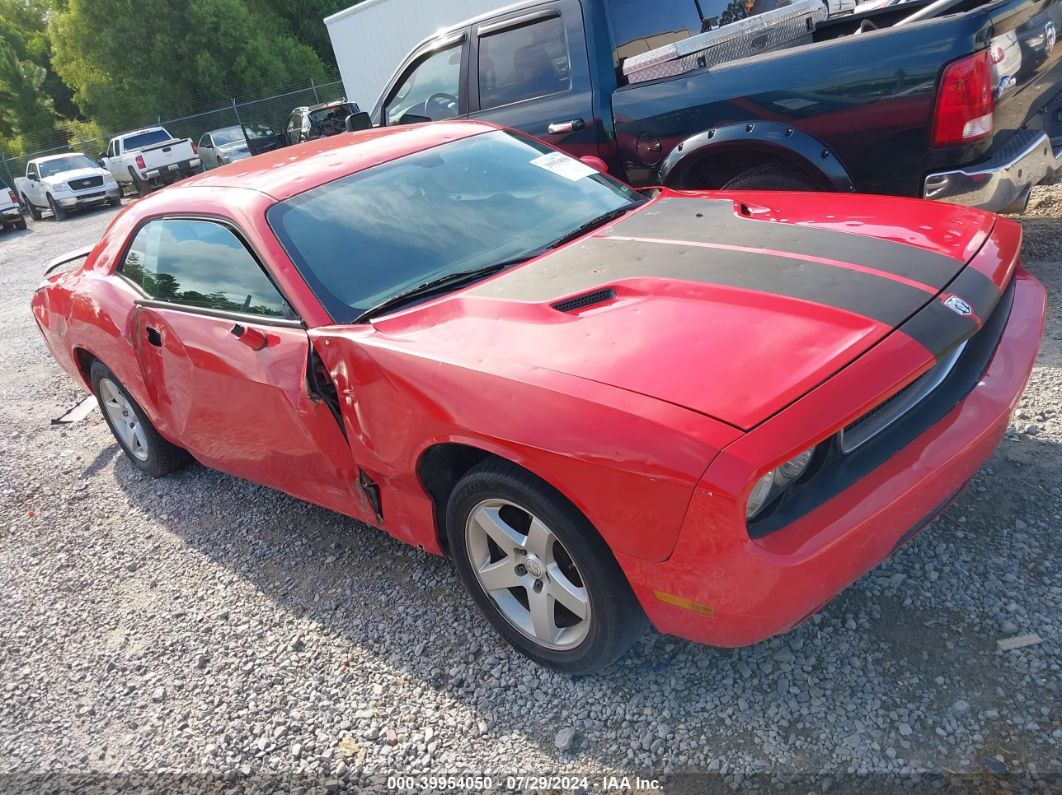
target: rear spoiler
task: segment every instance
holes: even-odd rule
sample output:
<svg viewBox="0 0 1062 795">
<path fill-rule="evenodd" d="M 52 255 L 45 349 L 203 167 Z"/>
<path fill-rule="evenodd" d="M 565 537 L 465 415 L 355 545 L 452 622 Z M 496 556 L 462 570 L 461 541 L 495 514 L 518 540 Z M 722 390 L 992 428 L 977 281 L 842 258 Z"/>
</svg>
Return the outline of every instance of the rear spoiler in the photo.
<svg viewBox="0 0 1062 795">
<path fill-rule="evenodd" d="M 44 275 L 46 277 L 62 266 L 71 262 L 87 257 L 92 251 L 96 244 L 94 244 L 68 252 L 50 261 Z"/>
</svg>

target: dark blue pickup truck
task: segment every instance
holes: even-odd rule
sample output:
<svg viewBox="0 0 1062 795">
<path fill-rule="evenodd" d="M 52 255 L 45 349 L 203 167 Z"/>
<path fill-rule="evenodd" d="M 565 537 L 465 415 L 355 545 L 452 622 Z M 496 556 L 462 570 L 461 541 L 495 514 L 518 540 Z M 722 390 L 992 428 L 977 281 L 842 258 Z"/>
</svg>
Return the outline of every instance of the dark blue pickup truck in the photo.
<svg viewBox="0 0 1062 795">
<path fill-rule="evenodd" d="M 820 16 L 793 45 L 756 53 L 767 37 L 750 37 L 739 58 L 709 65 L 703 57 L 678 74 L 648 79 L 624 69 L 631 59 L 695 37 L 727 30 L 726 21 L 752 13 L 757 0 L 530 0 L 450 28 L 421 43 L 402 63 L 374 107 L 374 123 L 390 125 L 458 117 L 485 119 L 524 130 L 576 155 L 601 157 L 613 173 L 638 186 L 664 184 L 679 188 L 819 189 L 915 196 L 968 204 L 999 211 L 1023 207 L 1033 186 L 1060 169 L 1062 158 L 1062 0 L 883 0 L 870 10 Z"/>
</svg>

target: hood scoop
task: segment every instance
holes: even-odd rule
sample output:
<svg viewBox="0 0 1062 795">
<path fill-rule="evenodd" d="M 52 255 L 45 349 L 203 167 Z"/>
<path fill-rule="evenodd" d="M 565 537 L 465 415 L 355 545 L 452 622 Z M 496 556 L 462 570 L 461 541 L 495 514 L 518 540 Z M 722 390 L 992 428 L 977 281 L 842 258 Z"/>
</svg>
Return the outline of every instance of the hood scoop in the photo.
<svg viewBox="0 0 1062 795">
<path fill-rule="evenodd" d="M 605 288 L 592 291 L 558 302 L 552 305 L 555 310 L 566 313 L 571 313 L 616 299 L 616 291 L 610 288 Z"/>
</svg>

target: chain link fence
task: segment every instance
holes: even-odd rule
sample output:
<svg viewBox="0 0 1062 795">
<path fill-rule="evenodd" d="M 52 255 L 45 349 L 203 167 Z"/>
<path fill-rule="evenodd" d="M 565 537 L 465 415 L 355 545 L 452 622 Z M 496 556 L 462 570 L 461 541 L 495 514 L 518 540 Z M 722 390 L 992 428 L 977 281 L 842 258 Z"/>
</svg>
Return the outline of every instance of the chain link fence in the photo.
<svg viewBox="0 0 1062 795">
<path fill-rule="evenodd" d="M 147 117 L 118 129 L 110 130 L 106 136 L 97 138 L 73 136 L 66 140 L 41 141 L 38 149 L 13 156 L 0 149 L 0 179 L 13 188 L 15 176 L 24 176 L 27 162 L 35 158 L 72 151 L 80 151 L 95 159 L 107 148 L 111 137 L 127 131 L 153 126 L 164 126 L 175 138 L 190 138 L 197 143 L 204 132 L 241 124 L 266 124 L 276 132 L 282 132 L 293 108 L 344 99 L 344 89 L 339 79 L 319 84 L 311 79 L 306 83 L 287 87 L 270 96 L 240 101 L 233 97 L 229 104 L 173 118 L 164 118 L 162 114 Z"/>
</svg>

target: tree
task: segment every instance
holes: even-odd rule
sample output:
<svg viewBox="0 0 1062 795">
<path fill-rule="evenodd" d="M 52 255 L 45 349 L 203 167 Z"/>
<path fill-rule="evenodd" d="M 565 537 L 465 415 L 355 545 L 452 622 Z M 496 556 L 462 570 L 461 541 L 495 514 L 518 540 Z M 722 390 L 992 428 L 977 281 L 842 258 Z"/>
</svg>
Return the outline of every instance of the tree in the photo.
<svg viewBox="0 0 1062 795">
<path fill-rule="evenodd" d="M 324 18 L 365 0 L 252 0 L 252 5 L 269 14 L 282 18 L 298 41 L 311 47 L 324 62 L 332 66 L 336 64 L 335 55 L 324 22 Z"/>
<path fill-rule="evenodd" d="M 68 115 L 76 114 L 71 92 L 52 70 L 50 43 L 46 31 L 50 4 L 45 0 L 0 0 L 0 145 L 8 149 L 22 150 L 27 139 L 42 140 L 57 137 L 58 112 Z"/>
<path fill-rule="evenodd" d="M 252 5 L 253 0 L 69 0 L 55 14 L 50 29 L 56 71 L 73 90 L 78 106 L 97 121 L 115 129 L 151 120 L 157 115 L 176 116 L 222 104 L 229 98 L 270 93 L 294 83 L 325 79 L 325 65 L 312 48 L 298 41 L 278 15 Z"/>
</svg>

